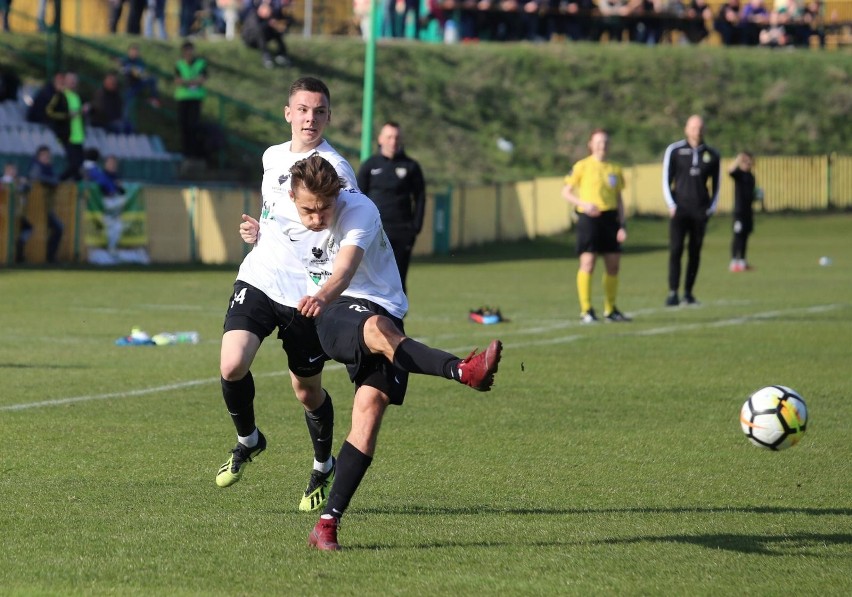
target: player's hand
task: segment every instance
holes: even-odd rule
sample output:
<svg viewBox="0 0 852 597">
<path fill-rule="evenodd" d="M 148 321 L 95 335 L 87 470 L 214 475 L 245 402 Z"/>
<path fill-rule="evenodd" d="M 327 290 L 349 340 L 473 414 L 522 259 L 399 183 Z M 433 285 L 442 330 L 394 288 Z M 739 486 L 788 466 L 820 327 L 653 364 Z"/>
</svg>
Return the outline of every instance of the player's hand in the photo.
<svg viewBox="0 0 852 597">
<path fill-rule="evenodd" d="M 587 203 L 583 205 L 583 213 L 590 217 L 596 217 L 600 216 L 601 212 L 599 208 L 595 204 L 591 203 Z"/>
<path fill-rule="evenodd" d="M 297 306 L 298 311 L 305 317 L 316 317 L 320 315 L 325 304 L 325 301 L 315 296 L 304 296 L 299 302 Z"/>
<path fill-rule="evenodd" d="M 257 220 L 246 214 L 241 214 L 242 222 L 239 227 L 241 237 L 246 244 L 255 244 L 259 238 L 259 224 Z"/>
<path fill-rule="evenodd" d="M 671 207 L 669 208 L 669 212 L 670 218 L 673 218 L 675 216 L 677 208 L 676 207 Z"/>
<path fill-rule="evenodd" d="M 617 232 L 616 239 L 619 244 L 623 243 L 626 241 L 628 234 L 627 236 L 627 231 L 626 229 L 622 227 Z"/>
</svg>

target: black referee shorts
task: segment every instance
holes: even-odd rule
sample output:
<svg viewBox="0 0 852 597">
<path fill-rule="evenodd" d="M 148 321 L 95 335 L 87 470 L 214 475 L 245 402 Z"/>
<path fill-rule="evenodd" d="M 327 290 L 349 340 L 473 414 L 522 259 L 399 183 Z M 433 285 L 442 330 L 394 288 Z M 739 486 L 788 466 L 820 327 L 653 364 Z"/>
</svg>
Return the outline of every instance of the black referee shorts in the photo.
<svg viewBox="0 0 852 597">
<path fill-rule="evenodd" d="M 330 358 L 345 364 L 351 380 L 359 387 L 363 385 L 373 387 L 388 395 L 391 404 L 399 405 L 403 403 L 407 388 L 408 372 L 395 367 L 382 355 L 372 354 L 363 341 L 363 330 L 365 322 L 374 315 L 382 315 L 393 321 L 402 333 L 404 330 L 402 320 L 391 315 L 382 307 L 368 300 L 344 296 L 326 306 L 315 322 L 321 346 Z"/>
<path fill-rule="evenodd" d="M 576 238 L 576 251 L 578 256 L 584 253 L 595 253 L 600 254 L 621 252 L 621 246 L 617 239 L 617 233 L 620 226 L 618 219 L 618 212 L 613 210 L 603 212 L 597 217 L 591 217 L 582 213 L 578 214 Z"/>
<path fill-rule="evenodd" d="M 301 377 L 311 377 L 322 372 L 324 363 L 328 359 L 321 346 L 313 320 L 303 316 L 294 308 L 283 305 L 269 299 L 264 292 L 238 279 L 234 285 L 234 292 L 230 300 L 224 323 L 224 331 L 243 330 L 251 332 L 263 341 L 277 327 L 279 331 L 278 336 L 287 355 L 289 370 Z"/>
</svg>

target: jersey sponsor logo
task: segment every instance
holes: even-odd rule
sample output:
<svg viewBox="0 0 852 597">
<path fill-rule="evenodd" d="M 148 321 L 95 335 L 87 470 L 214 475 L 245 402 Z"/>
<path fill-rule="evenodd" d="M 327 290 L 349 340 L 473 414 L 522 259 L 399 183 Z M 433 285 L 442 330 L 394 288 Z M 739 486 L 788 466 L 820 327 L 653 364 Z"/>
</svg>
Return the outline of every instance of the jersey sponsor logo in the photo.
<svg viewBox="0 0 852 597">
<path fill-rule="evenodd" d="M 370 174 L 373 175 L 377 175 L 382 173 L 383 169 L 381 168 L 375 168 L 370 170 Z"/>
<path fill-rule="evenodd" d="M 398 178 L 403 179 L 407 174 L 407 168 L 403 167 L 395 167 L 395 172 Z"/>
</svg>

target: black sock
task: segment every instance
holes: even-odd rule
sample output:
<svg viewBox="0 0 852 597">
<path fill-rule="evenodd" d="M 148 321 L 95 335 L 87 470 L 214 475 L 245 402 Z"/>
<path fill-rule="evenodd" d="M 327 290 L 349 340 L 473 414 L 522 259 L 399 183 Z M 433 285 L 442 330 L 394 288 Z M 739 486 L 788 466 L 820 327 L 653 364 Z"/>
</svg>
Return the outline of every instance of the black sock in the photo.
<svg viewBox="0 0 852 597">
<path fill-rule="evenodd" d="M 334 410 L 331 397 L 326 390 L 324 400 L 321 406 L 313 411 L 305 411 L 305 418 L 313 446 L 315 460 L 324 464 L 331 456 L 333 434 L 334 418 Z"/>
<path fill-rule="evenodd" d="M 372 457 L 363 453 L 347 441 L 342 446 L 337 459 L 335 478 L 331 488 L 327 504 L 322 515 L 330 515 L 339 518 L 343 515 L 372 461 Z"/>
<path fill-rule="evenodd" d="M 221 382 L 223 397 L 239 436 L 246 437 L 252 434 L 256 428 L 253 402 L 255 395 L 255 387 L 250 370 L 243 379 L 235 381 L 228 381 L 221 377 Z"/>
<path fill-rule="evenodd" d="M 453 379 L 457 379 L 457 366 L 461 359 L 454 355 L 425 345 L 410 338 L 406 338 L 398 346 L 394 355 L 394 365 L 399 368 L 412 373 L 424 374 Z"/>
</svg>

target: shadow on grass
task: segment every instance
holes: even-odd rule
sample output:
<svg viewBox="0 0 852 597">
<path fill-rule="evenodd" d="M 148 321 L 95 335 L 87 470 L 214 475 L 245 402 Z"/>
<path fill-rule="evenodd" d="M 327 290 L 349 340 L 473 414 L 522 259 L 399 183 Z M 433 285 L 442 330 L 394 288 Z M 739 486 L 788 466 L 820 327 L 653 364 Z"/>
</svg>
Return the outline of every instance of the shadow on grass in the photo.
<svg viewBox="0 0 852 597">
<path fill-rule="evenodd" d="M 852 508 L 805 508 L 772 506 L 744 506 L 720 508 L 704 507 L 639 507 L 617 508 L 497 508 L 489 506 L 474 506 L 458 508 L 448 507 L 404 506 L 389 508 L 374 508 L 356 509 L 361 513 L 371 514 L 432 515 L 438 516 L 457 515 L 544 515 L 621 514 L 715 514 L 736 513 L 759 514 L 799 514 L 819 516 L 852 516 Z"/>
<path fill-rule="evenodd" d="M 777 535 L 719 533 L 715 534 L 640 536 L 621 538 L 611 538 L 583 541 L 571 540 L 567 541 L 533 542 L 528 544 L 543 547 L 613 545 L 627 545 L 649 543 L 681 543 L 742 553 L 777 556 L 796 555 L 824 555 L 822 549 L 834 545 L 852 545 L 852 534 L 844 533 L 821 534 L 817 533 L 800 533 Z M 376 508 L 358 509 L 359 513 L 376 514 L 406 514 L 443 516 L 452 515 L 553 515 L 638 514 L 716 514 L 734 513 L 755 514 L 800 514 L 816 516 L 852 516 L 852 508 L 805 508 L 766 506 L 747 506 L 724 508 L 696 507 L 646 508 L 639 507 L 625 508 L 511 508 L 503 509 L 485 506 L 463 508 L 410 506 L 397 508 Z M 524 542 L 489 541 L 484 540 L 473 542 L 459 542 L 455 541 L 424 543 L 411 545 L 383 545 L 379 544 L 345 545 L 346 550 L 380 550 L 410 548 L 421 549 L 430 549 L 460 547 L 501 547 L 524 544 Z"/>
<path fill-rule="evenodd" d="M 825 557 L 825 549 L 834 546 L 852 545 L 852 534 L 799 533 L 780 536 L 775 536 L 721 533 L 717 534 L 642 536 L 636 537 L 605 539 L 586 541 L 566 541 L 532 542 L 527 544 L 539 547 L 563 547 L 612 546 L 657 543 L 689 544 L 715 550 L 725 550 L 739 553 L 772 556 L 804 556 Z M 409 546 L 369 544 L 344 545 L 344 550 L 361 551 L 372 551 L 413 548 L 422 550 L 461 547 L 495 547 L 500 548 L 523 545 L 523 541 L 510 542 L 502 541 L 478 541 L 474 542 L 448 541 L 413 544 Z"/>
</svg>

